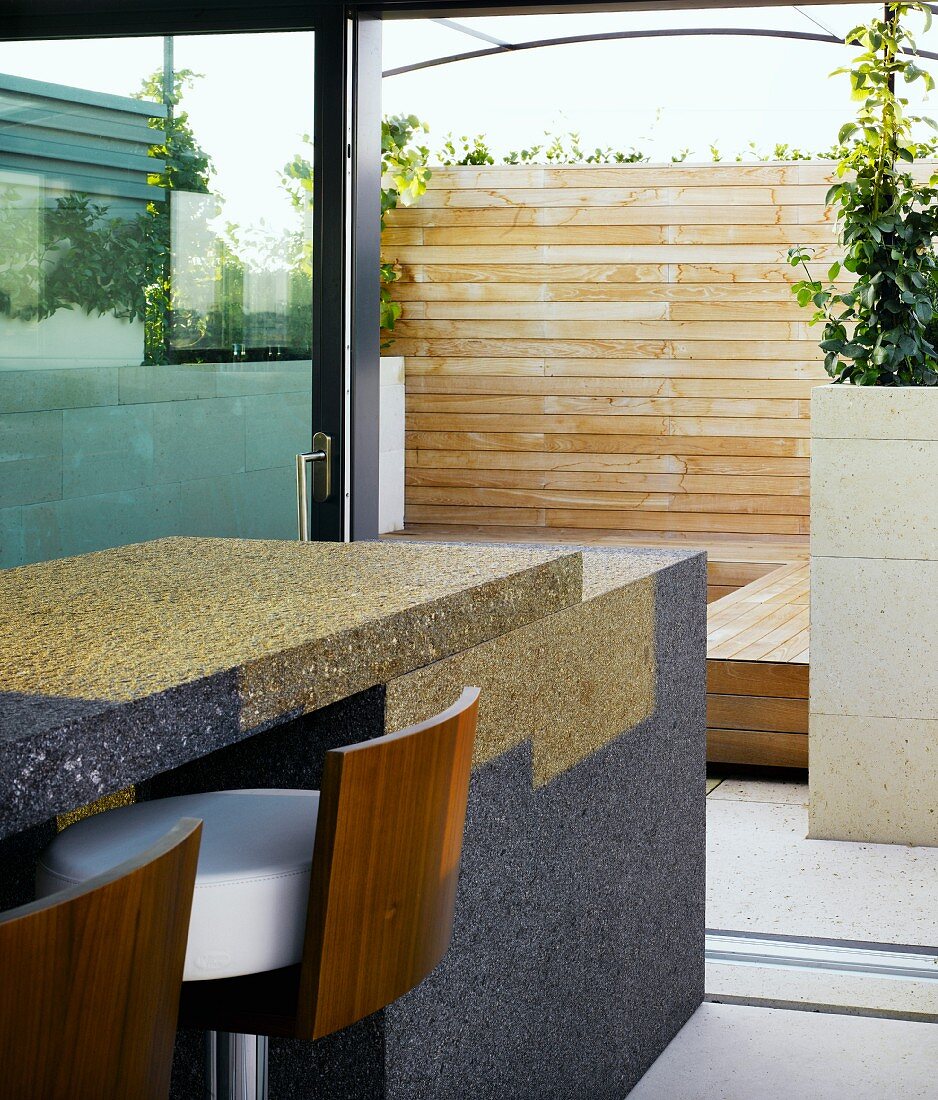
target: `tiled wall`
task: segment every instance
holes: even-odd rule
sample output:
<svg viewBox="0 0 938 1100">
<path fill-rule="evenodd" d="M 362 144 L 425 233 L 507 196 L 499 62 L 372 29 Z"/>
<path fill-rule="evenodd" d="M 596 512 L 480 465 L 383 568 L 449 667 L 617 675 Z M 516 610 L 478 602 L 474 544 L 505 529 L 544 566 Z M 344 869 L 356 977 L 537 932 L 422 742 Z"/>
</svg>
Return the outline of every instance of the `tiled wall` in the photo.
<svg viewBox="0 0 938 1100">
<path fill-rule="evenodd" d="M 171 366 L 94 366 L 0 371 L 0 568 L 173 534 L 295 538 L 295 454 L 309 443 L 311 385 L 309 361 Z"/>
</svg>

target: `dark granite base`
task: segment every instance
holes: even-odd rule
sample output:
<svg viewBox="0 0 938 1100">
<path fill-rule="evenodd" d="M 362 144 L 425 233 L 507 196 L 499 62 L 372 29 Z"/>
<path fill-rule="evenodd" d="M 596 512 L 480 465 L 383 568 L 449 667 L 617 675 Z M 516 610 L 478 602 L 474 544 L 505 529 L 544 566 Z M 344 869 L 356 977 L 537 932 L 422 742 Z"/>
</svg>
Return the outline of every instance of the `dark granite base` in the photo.
<svg viewBox="0 0 938 1100">
<path fill-rule="evenodd" d="M 385 688 L 378 686 L 249 738 L 227 746 L 137 785 L 137 800 L 142 800 L 214 790 L 246 788 L 294 788 L 319 789 L 324 755 L 329 749 L 380 736 L 383 732 Z"/>
<path fill-rule="evenodd" d="M 444 962 L 422 985 L 386 1010 L 388 1077 L 386 1096 L 395 1100 L 588 1100 L 624 1097 L 702 1000 L 704 977 L 705 817 L 705 640 L 704 565 L 698 559 L 660 574 L 657 595 L 658 698 L 655 716 L 542 788 L 530 788 L 530 745 L 522 745 L 474 774 L 453 947 Z"/>
<path fill-rule="evenodd" d="M 705 862 L 705 564 L 699 557 L 659 573 L 656 594 L 657 700 L 653 716 L 542 787 L 531 786 L 531 744 L 525 743 L 480 768 L 473 775 L 453 946 L 441 966 L 416 990 L 361 1024 L 315 1044 L 271 1041 L 270 1095 L 287 1100 L 611 1100 L 625 1096 L 703 999 Z M 178 1046 L 174 1100 L 197 1100 L 201 1043 L 195 1035 L 183 1035 Z M 303 745 L 302 722 L 257 739 L 257 749 L 279 737 L 277 752 L 242 761 L 230 776 L 238 784 L 242 765 L 260 786 L 267 759 L 289 757 L 289 744 Z M 376 721 L 377 698 L 366 692 L 356 703 Z M 218 763 L 209 761 L 206 772 L 218 784 Z M 225 752 L 250 753 L 250 742 Z M 295 785 L 316 780 L 296 773 Z"/>
<path fill-rule="evenodd" d="M 320 1098 L 353 1096 L 358 1100 L 383 1100 L 386 1094 L 385 1069 L 384 1014 L 379 1012 L 338 1034 L 315 1043 L 271 1038 L 269 1048 L 269 1094 L 272 1100 L 316 1100 Z M 181 1030 L 177 1035 L 170 1100 L 204 1100 L 204 1032 Z"/>
<path fill-rule="evenodd" d="M 35 898 L 35 868 L 39 856 L 56 835 L 55 821 L 51 820 L 16 834 L 0 839 L 0 911 L 26 904 Z"/>
</svg>

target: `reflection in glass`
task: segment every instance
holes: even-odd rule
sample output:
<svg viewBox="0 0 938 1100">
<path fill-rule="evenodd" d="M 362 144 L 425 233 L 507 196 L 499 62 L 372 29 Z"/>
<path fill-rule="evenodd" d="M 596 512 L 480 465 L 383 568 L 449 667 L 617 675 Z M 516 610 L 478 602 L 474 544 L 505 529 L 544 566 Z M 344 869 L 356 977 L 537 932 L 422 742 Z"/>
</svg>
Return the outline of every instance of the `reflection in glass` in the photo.
<svg viewBox="0 0 938 1100">
<path fill-rule="evenodd" d="M 312 112 L 312 34 L 295 34 L 0 45 L 0 568 L 170 534 L 295 538 L 293 456 L 309 447 L 311 409 L 311 156 L 306 131 Z"/>
</svg>

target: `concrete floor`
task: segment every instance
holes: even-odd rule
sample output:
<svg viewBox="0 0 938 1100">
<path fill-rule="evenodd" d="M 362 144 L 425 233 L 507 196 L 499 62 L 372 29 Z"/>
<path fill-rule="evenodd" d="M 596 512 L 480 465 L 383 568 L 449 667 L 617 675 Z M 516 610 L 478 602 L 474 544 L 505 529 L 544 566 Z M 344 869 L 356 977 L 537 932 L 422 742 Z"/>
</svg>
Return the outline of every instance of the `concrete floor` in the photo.
<svg viewBox="0 0 938 1100">
<path fill-rule="evenodd" d="M 709 928 L 926 946 L 938 946 L 938 848 L 814 840 L 807 840 L 807 783 L 730 777 L 723 780 L 708 796 L 708 877 L 707 922 Z"/>
<path fill-rule="evenodd" d="M 907 1100 L 938 1097 L 938 978 L 917 979 L 780 965 L 707 962 L 707 1000 L 633 1091 L 636 1100 Z M 729 775 L 708 780 L 708 927 L 797 938 L 839 939 L 930 947 L 938 944 L 938 849 L 806 840 L 808 784 L 788 778 Z"/>
<path fill-rule="evenodd" d="M 631 1093 L 632 1100 L 921 1100 L 933 1100 L 938 1094 L 938 1025 L 735 1005 L 703 1004 Z"/>
</svg>

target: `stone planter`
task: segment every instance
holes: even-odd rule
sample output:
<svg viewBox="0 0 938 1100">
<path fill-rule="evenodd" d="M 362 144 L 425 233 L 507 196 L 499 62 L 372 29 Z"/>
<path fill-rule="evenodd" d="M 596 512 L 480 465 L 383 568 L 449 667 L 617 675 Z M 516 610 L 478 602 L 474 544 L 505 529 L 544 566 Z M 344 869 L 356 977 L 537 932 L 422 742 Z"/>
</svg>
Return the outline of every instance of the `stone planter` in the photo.
<svg viewBox="0 0 938 1100">
<path fill-rule="evenodd" d="M 812 391 L 811 523 L 810 837 L 938 846 L 938 465 L 938 389 L 825 386 Z"/>
</svg>

